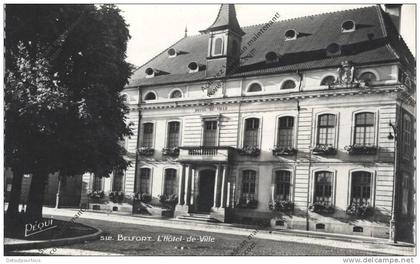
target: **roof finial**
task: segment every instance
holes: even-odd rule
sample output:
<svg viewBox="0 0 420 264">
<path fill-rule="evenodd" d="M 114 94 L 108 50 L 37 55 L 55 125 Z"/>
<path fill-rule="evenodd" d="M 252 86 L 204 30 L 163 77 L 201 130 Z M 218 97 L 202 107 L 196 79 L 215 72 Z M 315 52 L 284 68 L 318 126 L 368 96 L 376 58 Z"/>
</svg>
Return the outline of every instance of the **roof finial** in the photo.
<svg viewBox="0 0 420 264">
<path fill-rule="evenodd" d="M 185 32 L 184 37 L 187 37 L 188 36 L 188 32 L 187 25 L 185 27 Z"/>
</svg>

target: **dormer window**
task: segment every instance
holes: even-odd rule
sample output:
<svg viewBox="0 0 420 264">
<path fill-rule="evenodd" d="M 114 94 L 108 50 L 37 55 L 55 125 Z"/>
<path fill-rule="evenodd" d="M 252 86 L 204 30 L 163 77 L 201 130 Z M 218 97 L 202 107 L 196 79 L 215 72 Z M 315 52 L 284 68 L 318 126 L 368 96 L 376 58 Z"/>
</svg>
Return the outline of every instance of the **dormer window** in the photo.
<svg viewBox="0 0 420 264">
<path fill-rule="evenodd" d="M 258 83 L 253 83 L 250 85 L 249 86 L 247 90 L 247 92 L 261 92 L 262 90 L 262 86 Z"/>
<path fill-rule="evenodd" d="M 176 57 L 178 53 L 176 49 L 172 48 L 170 48 L 170 50 L 169 48 L 167 52 L 169 56 L 169 58 L 171 58 Z"/>
<path fill-rule="evenodd" d="M 296 88 L 296 82 L 293 80 L 288 80 L 284 81 L 281 87 L 282 90 L 292 89 Z"/>
<path fill-rule="evenodd" d="M 288 40 L 293 40 L 297 38 L 297 32 L 295 30 L 291 29 L 289 31 L 288 29 L 285 33 L 285 39 Z"/>
<path fill-rule="evenodd" d="M 349 20 L 342 23 L 342 32 L 351 32 L 355 31 L 356 27 L 355 22 L 351 20 Z"/>
<path fill-rule="evenodd" d="M 199 64 L 196 62 L 192 62 L 188 64 L 189 73 L 192 73 L 197 72 L 201 70 L 205 69 L 205 65 Z"/>
<path fill-rule="evenodd" d="M 329 86 L 334 84 L 335 82 L 335 77 L 331 75 L 324 77 L 321 82 L 320 85 L 323 86 Z"/>
<path fill-rule="evenodd" d="M 146 78 L 151 78 L 155 76 L 155 70 L 152 68 L 148 68 L 145 70 L 146 76 Z"/>
<path fill-rule="evenodd" d="M 213 56 L 215 56 L 222 55 L 223 53 L 223 41 L 222 37 L 217 37 L 217 39 L 216 37 L 214 41 L 213 52 Z"/>
<path fill-rule="evenodd" d="M 375 74 L 372 72 L 368 71 L 363 73 L 359 76 L 359 80 L 363 82 L 368 85 L 377 80 L 377 78 Z"/>
<path fill-rule="evenodd" d="M 182 92 L 179 90 L 175 90 L 170 94 L 170 98 L 174 99 L 175 98 L 182 98 Z"/>
<path fill-rule="evenodd" d="M 265 55 L 266 63 L 273 63 L 278 62 L 278 57 L 276 53 L 274 52 L 269 52 Z"/>
<path fill-rule="evenodd" d="M 156 94 L 153 92 L 149 92 L 145 95 L 144 100 L 147 101 L 152 100 L 156 100 Z"/>
</svg>

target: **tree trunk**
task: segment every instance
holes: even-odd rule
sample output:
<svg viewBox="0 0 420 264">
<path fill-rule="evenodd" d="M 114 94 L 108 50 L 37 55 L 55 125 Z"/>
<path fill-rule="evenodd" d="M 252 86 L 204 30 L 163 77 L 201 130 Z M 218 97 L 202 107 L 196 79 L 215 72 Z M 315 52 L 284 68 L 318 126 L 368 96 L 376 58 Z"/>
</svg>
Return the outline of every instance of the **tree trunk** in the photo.
<svg viewBox="0 0 420 264">
<path fill-rule="evenodd" d="M 16 217 L 16 216 L 19 212 L 19 207 L 21 195 L 21 191 L 23 174 L 21 171 L 17 170 L 12 170 L 13 172 L 12 186 L 9 203 L 6 216 L 12 219 Z"/>
<path fill-rule="evenodd" d="M 48 178 L 48 174 L 40 172 L 41 173 L 35 173 L 32 175 L 32 179 L 28 198 L 28 203 L 27 207 L 26 214 L 29 219 L 41 219 L 42 217 L 42 208 L 44 200 L 44 193 L 46 182 Z"/>
</svg>

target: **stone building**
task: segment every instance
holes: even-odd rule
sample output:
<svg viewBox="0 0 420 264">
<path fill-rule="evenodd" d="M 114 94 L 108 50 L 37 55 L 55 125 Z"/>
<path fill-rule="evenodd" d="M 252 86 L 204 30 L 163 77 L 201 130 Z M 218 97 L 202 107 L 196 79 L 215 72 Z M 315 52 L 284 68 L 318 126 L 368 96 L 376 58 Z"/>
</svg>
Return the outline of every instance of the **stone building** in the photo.
<svg viewBox="0 0 420 264">
<path fill-rule="evenodd" d="M 270 223 L 274 228 L 287 228 L 381 237 L 392 236 L 394 222 L 400 239 L 411 240 L 415 218 L 414 208 L 415 186 L 414 170 L 415 152 L 415 60 L 399 33 L 401 5 L 374 6 L 280 21 L 277 13 L 264 24 L 240 27 L 233 4 L 222 4 L 213 24 L 198 35 L 184 37 L 136 70 L 124 92 L 131 110 L 127 120 L 135 124 L 134 136 L 124 142 L 134 166 L 117 176 L 102 180 L 90 175 L 83 176 L 88 189 L 122 191 L 126 194 L 178 195 L 178 203 L 175 208 L 175 216 L 190 219 L 205 217 L 227 222 L 255 223 L 260 222 Z"/>
</svg>

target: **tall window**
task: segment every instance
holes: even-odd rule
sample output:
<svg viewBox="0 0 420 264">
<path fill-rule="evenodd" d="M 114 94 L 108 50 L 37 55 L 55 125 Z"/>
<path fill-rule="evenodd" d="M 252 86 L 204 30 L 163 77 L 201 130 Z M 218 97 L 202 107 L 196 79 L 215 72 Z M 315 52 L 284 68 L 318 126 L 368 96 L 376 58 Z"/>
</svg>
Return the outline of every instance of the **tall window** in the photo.
<svg viewBox="0 0 420 264">
<path fill-rule="evenodd" d="M 289 116 L 285 116 L 287 117 L 283 117 L 279 118 L 278 133 L 277 143 L 277 147 L 285 148 L 289 148 L 293 147 L 294 135 L 294 118 Z"/>
<path fill-rule="evenodd" d="M 217 146 L 217 121 L 205 121 L 204 124 L 203 146 Z"/>
<path fill-rule="evenodd" d="M 92 190 L 95 191 L 102 191 L 102 179 L 103 181 L 102 177 L 101 177 L 94 175 L 93 182 Z"/>
<path fill-rule="evenodd" d="M 214 42 L 214 51 L 213 55 L 222 55 L 223 53 L 223 42 L 222 38 L 216 38 Z"/>
<path fill-rule="evenodd" d="M 145 193 L 147 194 L 151 194 L 150 186 L 151 184 L 151 170 L 148 168 L 144 168 L 140 169 L 140 174 L 138 180 L 136 181 L 136 185 L 135 192 L 140 192 L 141 194 Z"/>
<path fill-rule="evenodd" d="M 259 119 L 255 118 L 247 118 L 245 122 L 244 141 L 244 147 L 258 147 L 259 124 Z"/>
<path fill-rule="evenodd" d="M 403 145 L 403 156 L 407 158 L 410 158 L 412 154 L 411 140 L 412 138 L 412 122 L 410 117 L 408 116 L 410 115 L 405 114 L 403 120 L 403 139 L 402 137 Z"/>
<path fill-rule="evenodd" d="M 124 172 L 121 170 L 115 170 L 114 172 L 112 184 L 112 191 L 123 191 L 123 186 Z"/>
<path fill-rule="evenodd" d="M 179 139 L 180 123 L 175 121 L 168 123 L 168 138 L 167 147 L 171 148 L 178 147 L 179 145 Z"/>
<path fill-rule="evenodd" d="M 318 137 L 317 144 L 324 145 L 334 146 L 335 138 L 335 136 L 336 116 L 332 114 L 323 114 L 318 117 Z"/>
<path fill-rule="evenodd" d="M 241 194 L 242 198 L 252 200 L 256 198 L 255 196 L 256 182 L 256 171 L 250 170 L 244 170 L 242 173 L 242 190 Z"/>
<path fill-rule="evenodd" d="M 152 148 L 153 146 L 153 123 L 147 123 L 143 124 L 143 137 L 142 146 L 145 147 Z"/>
<path fill-rule="evenodd" d="M 333 172 L 321 171 L 320 172 L 316 172 L 315 177 L 315 187 L 314 202 L 318 202 L 323 204 L 327 206 L 331 206 L 332 204 L 332 184 Z"/>
<path fill-rule="evenodd" d="M 362 171 L 358 172 L 353 172 L 352 175 L 352 180 L 351 201 L 353 203 L 363 204 L 367 205 L 370 204 L 371 194 L 371 173 Z"/>
<path fill-rule="evenodd" d="M 164 194 L 168 196 L 172 195 L 177 193 L 176 178 L 177 171 L 174 169 L 166 169 L 165 171 Z"/>
<path fill-rule="evenodd" d="M 355 121 L 354 140 L 354 144 L 356 145 L 369 146 L 373 146 L 374 144 L 374 114 L 372 113 L 360 113 L 355 115 Z"/>
<path fill-rule="evenodd" d="M 275 193 L 276 199 L 288 201 L 290 201 L 290 191 L 291 181 L 290 172 L 288 171 L 280 170 L 275 172 Z"/>
</svg>

